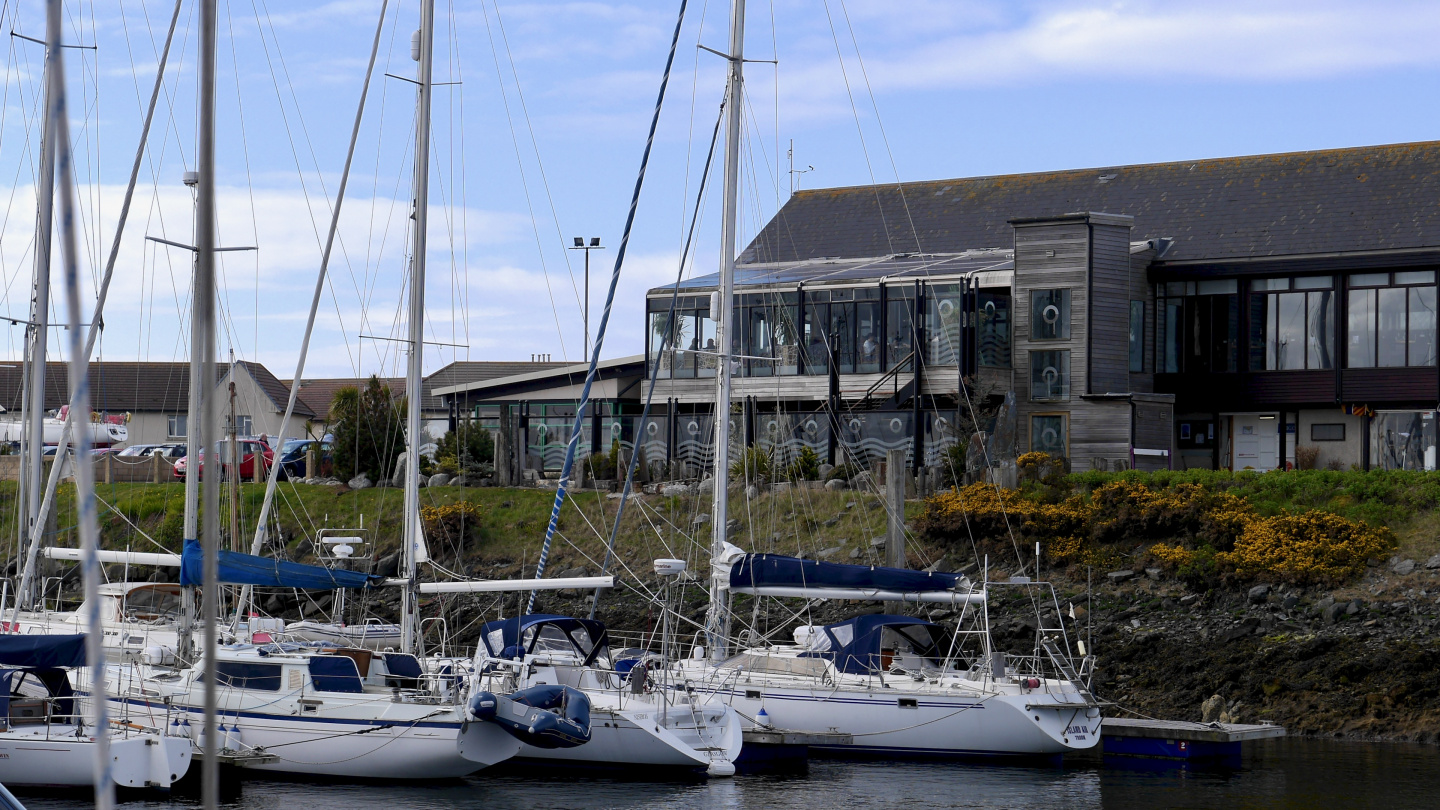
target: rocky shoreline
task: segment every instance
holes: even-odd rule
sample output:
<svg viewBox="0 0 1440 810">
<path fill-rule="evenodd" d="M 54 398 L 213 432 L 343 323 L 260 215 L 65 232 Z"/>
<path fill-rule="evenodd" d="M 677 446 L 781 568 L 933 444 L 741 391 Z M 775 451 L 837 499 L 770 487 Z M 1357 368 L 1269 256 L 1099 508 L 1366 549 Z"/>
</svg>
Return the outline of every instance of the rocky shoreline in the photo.
<svg viewBox="0 0 1440 810">
<path fill-rule="evenodd" d="M 1121 577 L 1095 589 L 1092 614 L 1074 623 L 1081 633 L 1091 630 L 1098 659 L 1095 688 L 1098 695 L 1117 704 L 1116 709 L 1167 719 L 1202 720 L 1204 702 L 1219 695 L 1227 721 L 1276 723 L 1299 735 L 1440 743 L 1440 558 L 1424 562 L 1395 558 L 1385 565 L 1373 560 L 1362 581 L 1352 587 L 1334 590 L 1255 586 L 1243 591 L 1187 592 L 1183 585 L 1144 575 Z"/>
</svg>

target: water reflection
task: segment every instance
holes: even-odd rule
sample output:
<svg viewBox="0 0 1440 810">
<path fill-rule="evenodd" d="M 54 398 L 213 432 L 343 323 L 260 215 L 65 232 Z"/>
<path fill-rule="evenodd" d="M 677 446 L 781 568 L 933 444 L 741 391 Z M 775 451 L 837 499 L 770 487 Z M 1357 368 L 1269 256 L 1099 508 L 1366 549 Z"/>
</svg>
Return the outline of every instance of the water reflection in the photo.
<svg viewBox="0 0 1440 810">
<path fill-rule="evenodd" d="M 559 766 L 547 772 L 520 775 L 501 772 L 450 783 L 405 787 L 246 781 L 237 800 L 227 805 L 235 810 L 394 810 L 411 807 L 420 810 L 528 810 L 532 808 L 689 808 L 712 809 L 778 807 L 788 810 L 855 810 L 874 807 L 1047 808 L 1105 807 L 1120 810 L 1160 808 L 1432 808 L 1440 805 L 1440 747 L 1283 739 L 1257 743 L 1234 769 L 1179 769 L 1148 761 L 1068 762 L 1064 768 L 1008 767 L 977 764 L 814 761 L 806 774 L 752 775 L 706 782 L 649 782 L 632 779 L 578 777 Z M 71 810 L 90 806 L 86 796 L 21 795 L 30 810 Z M 128 801 L 126 809 L 195 807 L 193 799 L 178 796 L 168 801 Z"/>
</svg>

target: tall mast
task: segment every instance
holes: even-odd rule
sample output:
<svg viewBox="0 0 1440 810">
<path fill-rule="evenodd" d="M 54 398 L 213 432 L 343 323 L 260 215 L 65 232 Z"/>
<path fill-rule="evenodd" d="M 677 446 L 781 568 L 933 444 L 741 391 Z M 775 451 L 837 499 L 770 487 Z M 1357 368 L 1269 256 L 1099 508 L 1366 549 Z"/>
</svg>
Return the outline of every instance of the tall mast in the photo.
<svg viewBox="0 0 1440 810">
<path fill-rule="evenodd" d="M 35 254 L 33 272 L 34 279 L 28 360 L 27 400 L 24 416 L 29 420 L 22 426 L 26 432 L 23 486 L 27 532 L 34 533 L 42 499 L 43 485 L 45 398 L 45 387 L 54 206 L 54 193 L 56 152 L 54 133 L 45 125 L 41 137 L 40 163 L 37 173 L 37 210 Z M 53 102 L 51 83 L 47 81 L 57 55 L 47 44 L 45 64 L 44 110 L 48 113 Z M 46 43 L 58 42 L 60 32 L 48 30 L 52 23 L 47 16 Z M 28 600 L 29 581 L 23 584 L 19 599 Z M 61 459 L 57 456 L 54 463 L 60 465 Z"/>
<path fill-rule="evenodd" d="M 728 516 L 729 416 L 731 392 L 731 337 L 733 325 L 733 281 L 737 240 L 736 231 L 738 216 L 738 174 L 743 84 L 743 53 L 745 0 L 732 0 L 730 39 L 728 51 L 729 71 L 726 93 L 726 135 L 723 189 L 722 227 L 718 298 L 717 339 L 720 355 L 716 377 L 715 434 L 716 441 L 712 530 L 712 559 L 723 555 L 726 542 Z M 721 583 L 712 576 L 707 621 L 710 651 L 713 660 L 723 660 L 729 633 L 728 583 Z"/>
<path fill-rule="evenodd" d="M 199 249 L 192 254 L 192 302 L 190 331 L 189 380 L 185 436 L 186 442 L 187 473 L 184 483 L 184 500 L 182 534 L 182 544 L 191 540 L 199 540 L 200 452 L 203 446 L 200 435 L 201 403 L 205 390 L 202 373 L 204 341 L 198 293 L 199 287 Z M 195 612 L 194 594 L 191 588 L 182 588 L 182 617 L 178 635 L 177 656 L 183 662 L 194 661 L 193 634 L 193 623 Z M 198 199 L 192 199 L 193 235 L 198 246 L 199 232 Z M 200 180 L 198 172 L 185 172 L 184 179 L 185 185 L 193 190 Z"/>
<path fill-rule="evenodd" d="M 420 539 L 418 482 L 422 386 L 424 292 L 428 211 L 428 189 L 433 49 L 434 0 L 422 0 L 417 48 L 411 51 L 417 62 L 417 105 L 414 168 L 414 206 L 408 325 L 409 354 L 406 381 L 406 456 L 404 488 L 404 565 L 403 576 L 408 579 L 402 602 L 402 635 L 404 652 L 414 652 L 416 645 L 418 587 L 417 572 L 417 549 Z"/>
<path fill-rule="evenodd" d="M 195 385 L 192 356 L 192 403 L 199 392 L 199 424 L 188 427 L 187 438 L 194 435 L 196 444 L 214 454 L 216 333 L 215 326 L 216 289 L 215 284 L 215 102 L 217 27 L 216 0 L 200 0 L 199 92 L 196 206 L 196 275 L 192 303 L 200 349 L 200 385 Z M 203 605 L 205 681 L 204 704 L 205 738 L 202 765 L 202 800 L 206 809 L 218 806 L 218 751 L 215 670 L 218 614 L 219 486 L 221 459 L 210 457 L 210 471 L 201 481 L 203 506 Z M 203 475 L 198 456 L 189 459 L 187 479 Z"/>
</svg>

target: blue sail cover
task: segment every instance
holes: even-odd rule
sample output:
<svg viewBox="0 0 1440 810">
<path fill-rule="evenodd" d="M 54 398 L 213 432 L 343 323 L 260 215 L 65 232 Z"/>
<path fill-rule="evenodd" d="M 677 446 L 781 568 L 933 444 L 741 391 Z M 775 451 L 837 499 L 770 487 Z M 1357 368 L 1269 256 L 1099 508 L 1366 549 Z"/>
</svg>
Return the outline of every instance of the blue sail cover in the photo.
<svg viewBox="0 0 1440 810">
<path fill-rule="evenodd" d="M 219 581 L 224 584 L 298 588 L 310 590 L 330 590 L 348 588 L 379 587 L 384 581 L 384 577 L 353 571 L 331 569 L 321 566 L 302 564 L 221 549 L 217 560 Z M 185 540 L 181 564 L 181 584 L 185 586 L 198 586 L 203 584 L 203 551 L 199 540 Z"/>
<path fill-rule="evenodd" d="M 0 638 L 0 666 L 41 669 L 84 666 L 86 662 L 84 634 L 64 635 L 34 635 L 2 634 Z"/>
<path fill-rule="evenodd" d="M 954 590 L 962 578 L 961 574 L 824 562 L 770 554 L 751 553 L 744 556 L 730 569 L 730 589 L 742 593 L 749 589 L 771 587 L 833 589 L 854 589 L 914 593 Z"/>
<path fill-rule="evenodd" d="M 898 647 L 908 647 L 911 653 L 931 660 L 935 665 L 945 656 L 941 643 L 945 638 L 943 628 L 927 621 L 899 615 L 873 614 L 861 616 L 823 627 L 831 643 L 831 650 L 802 653 L 802 657 L 818 657 L 833 660 L 839 671 L 852 674 L 867 674 L 886 671 Z"/>
</svg>

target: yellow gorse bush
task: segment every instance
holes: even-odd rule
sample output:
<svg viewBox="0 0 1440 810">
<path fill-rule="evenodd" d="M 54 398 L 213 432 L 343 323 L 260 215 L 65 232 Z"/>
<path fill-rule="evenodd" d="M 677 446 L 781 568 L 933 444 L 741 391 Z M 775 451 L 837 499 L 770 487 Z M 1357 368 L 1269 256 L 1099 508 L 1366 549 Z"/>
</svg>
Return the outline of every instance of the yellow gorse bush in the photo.
<svg viewBox="0 0 1440 810">
<path fill-rule="evenodd" d="M 1371 527 L 1322 510 L 1301 514 L 1287 514 L 1250 521 L 1232 551 L 1216 554 L 1217 562 L 1243 578 L 1274 578 L 1298 584 L 1337 583 L 1357 577 L 1363 572 L 1368 558 L 1380 556 L 1396 544 L 1388 529 Z"/>
<path fill-rule="evenodd" d="M 454 541 L 459 541 L 480 528 L 483 515 L 481 508 L 471 501 L 459 501 L 439 506 L 421 506 L 420 516 L 428 535 Z"/>
<path fill-rule="evenodd" d="M 1149 542 L 1149 555 L 1174 571 L 1204 564 L 1215 574 L 1241 579 L 1268 579 L 1303 584 L 1342 581 L 1360 575 L 1367 558 L 1378 556 L 1395 545 L 1390 532 L 1321 510 L 1262 518 L 1247 501 L 1227 492 L 1214 492 L 1189 482 L 1168 489 L 1152 488 L 1140 482 L 1121 479 L 1098 486 L 1087 496 L 1078 493 L 1051 504 L 1037 491 L 999 489 L 989 484 L 978 483 L 931 497 L 916 526 L 924 538 L 945 542 L 1003 541 L 1008 545 L 1011 534 L 1028 542 L 1040 541 L 1047 556 L 1057 563 L 1101 562 L 1123 542 Z"/>
</svg>

